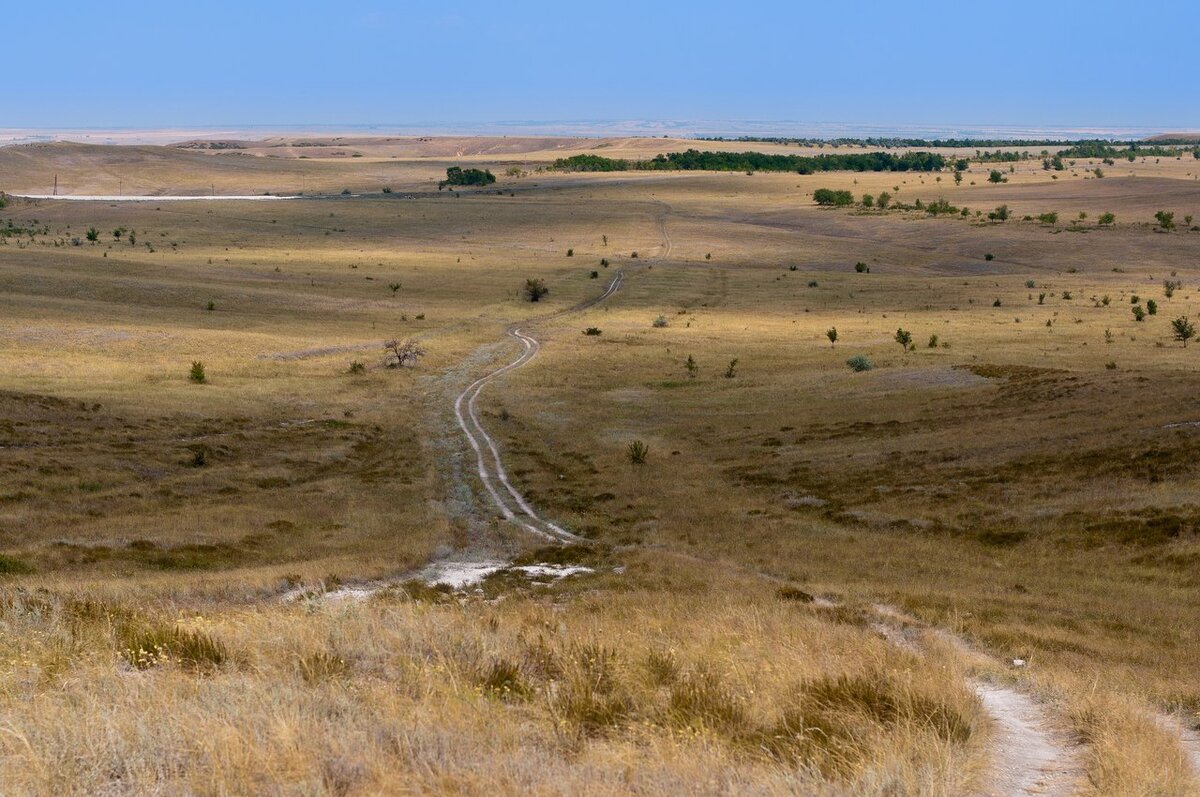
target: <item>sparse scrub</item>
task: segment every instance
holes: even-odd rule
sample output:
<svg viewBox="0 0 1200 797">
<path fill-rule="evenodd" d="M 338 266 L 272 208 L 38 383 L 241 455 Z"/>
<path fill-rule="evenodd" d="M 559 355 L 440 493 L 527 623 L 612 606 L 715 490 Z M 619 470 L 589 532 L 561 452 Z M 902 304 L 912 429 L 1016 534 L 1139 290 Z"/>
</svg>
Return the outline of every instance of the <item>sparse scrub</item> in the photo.
<svg viewBox="0 0 1200 797">
<path fill-rule="evenodd" d="M 629 443 L 627 447 L 627 455 L 631 464 L 638 465 L 646 464 L 649 448 L 642 440 L 634 440 Z"/>
</svg>

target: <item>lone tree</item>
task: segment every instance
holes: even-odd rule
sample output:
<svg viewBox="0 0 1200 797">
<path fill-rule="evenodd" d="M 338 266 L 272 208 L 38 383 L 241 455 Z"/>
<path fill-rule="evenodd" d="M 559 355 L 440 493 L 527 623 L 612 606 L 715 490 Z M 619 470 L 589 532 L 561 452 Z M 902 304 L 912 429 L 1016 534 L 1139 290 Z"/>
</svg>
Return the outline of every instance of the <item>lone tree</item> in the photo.
<svg viewBox="0 0 1200 797">
<path fill-rule="evenodd" d="M 545 284 L 544 280 L 537 278 L 528 278 L 523 289 L 524 296 L 531 302 L 538 302 L 541 298 L 549 293 L 549 289 Z"/>
<path fill-rule="evenodd" d="M 1186 349 L 1188 340 L 1194 338 L 1196 333 L 1195 326 L 1185 315 L 1172 321 L 1172 329 L 1173 339 L 1182 342 Z"/>
<path fill-rule="evenodd" d="M 408 365 L 415 366 L 419 358 L 425 356 L 427 352 L 417 341 L 410 339 L 402 341 L 392 339 L 384 343 L 384 347 L 387 353 L 387 367 L 396 368 L 404 367 Z"/>
<path fill-rule="evenodd" d="M 1158 222 L 1161 229 L 1168 230 L 1175 228 L 1174 217 L 1174 212 L 1170 212 L 1162 210 L 1156 212 L 1155 217 Z"/>
<path fill-rule="evenodd" d="M 912 333 L 899 327 L 893 339 L 904 348 L 907 352 L 912 344 Z"/>
<path fill-rule="evenodd" d="M 831 349 L 835 345 L 838 339 L 838 333 L 836 327 L 832 327 L 826 331 L 826 337 L 830 340 L 831 344 Z"/>
<path fill-rule="evenodd" d="M 86 232 L 86 237 L 88 241 L 94 244 L 99 240 L 100 232 L 97 228 L 91 226 Z"/>
</svg>

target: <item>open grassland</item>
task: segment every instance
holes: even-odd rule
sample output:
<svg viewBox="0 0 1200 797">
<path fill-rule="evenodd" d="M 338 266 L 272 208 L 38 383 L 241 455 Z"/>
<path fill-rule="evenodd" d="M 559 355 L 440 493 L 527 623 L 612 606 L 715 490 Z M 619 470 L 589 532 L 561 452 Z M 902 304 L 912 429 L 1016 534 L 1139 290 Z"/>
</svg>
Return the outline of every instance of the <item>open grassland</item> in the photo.
<svg viewBox="0 0 1200 797">
<path fill-rule="evenodd" d="M 1200 716 L 1200 491 L 1196 461 L 1200 348 L 1172 340 L 1171 319 L 1200 316 L 1200 235 L 1184 217 L 1200 215 L 1200 160 L 1161 158 L 1048 172 L 1028 160 L 993 185 L 977 163 L 956 186 L 949 172 L 848 174 L 536 173 L 580 141 L 344 141 L 268 158 L 274 143 L 243 150 L 45 146 L 0 149 L 1 189 L 34 192 L 53 173 L 75 193 L 317 192 L 336 196 L 267 203 L 66 203 L 15 200 L 1 211 L 0 245 L 0 780 L 11 793 L 726 793 L 995 794 L 1001 728 L 970 684 L 979 679 L 1036 696 L 1079 771 L 1067 794 L 1198 794 L 1200 783 L 1168 715 L 1194 725 Z M 488 386 L 477 405 L 514 481 L 543 515 L 589 541 L 553 551 L 492 511 L 451 408 L 464 386 L 515 356 L 514 322 L 543 342 L 537 359 Z M 431 558 L 584 563 L 594 572 L 538 585 L 500 573 L 466 597 L 405 580 Z M 966 216 L 814 206 L 811 193 L 822 187 L 970 208 Z M 491 168 L 501 179 L 488 189 L 438 192 L 434 183 L 457 162 Z M 385 368 L 384 340 L 418 338 L 429 353 L 415 368 Z M 392 586 L 360 601 L 322 597 L 339 586 L 391 579 Z M 603 144 L 629 158 L 685 147 L 640 139 Z M 622 288 L 603 303 L 573 312 L 622 270 Z M 534 305 L 520 295 L 526 278 L 544 279 L 550 294 Z M 1156 211 L 1175 212 L 1175 230 L 1156 230 Z M 648 446 L 643 465 L 628 459 L 634 440 Z M 856 373 L 845 362 L 859 354 L 874 368 Z M 986 221 L 1003 204 L 1010 221 Z"/>
</svg>

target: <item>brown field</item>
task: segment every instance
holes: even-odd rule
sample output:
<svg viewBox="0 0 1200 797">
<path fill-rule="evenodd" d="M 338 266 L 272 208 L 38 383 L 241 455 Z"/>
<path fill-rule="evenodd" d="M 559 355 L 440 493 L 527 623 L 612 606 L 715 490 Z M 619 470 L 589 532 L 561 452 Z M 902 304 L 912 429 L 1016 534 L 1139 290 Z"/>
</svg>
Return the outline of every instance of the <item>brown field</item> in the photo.
<svg viewBox="0 0 1200 797">
<path fill-rule="evenodd" d="M 0 213 L 0 775 L 5 794 L 676 794 L 1200 794 L 1191 728 L 1200 725 L 1200 406 L 1200 348 L 1172 340 L 1171 320 L 1200 315 L 1200 211 L 1200 160 L 1163 158 L 1045 172 L 1037 159 L 1017 163 L 998 186 L 976 162 L 958 187 L 949 174 L 551 173 L 538 168 L 575 151 L 643 158 L 709 141 L 516 139 L 271 139 L 232 149 L 56 144 L 0 148 L 0 190 L 44 194 L 56 173 L 63 193 L 331 194 L 271 202 L 61 202 L 13 199 Z M 504 330 L 518 322 L 544 345 L 534 361 L 489 385 L 477 406 L 514 482 L 543 515 L 588 541 L 556 549 L 501 518 L 487 498 L 452 408 L 459 391 L 519 352 Z M 1063 756 L 1063 790 L 1015 791 L 1002 785 L 1003 725 L 970 684 L 981 680 L 1033 698 Z M 594 571 L 543 584 L 502 573 L 456 595 L 408 580 L 429 561 L 449 559 L 582 563 Z M 968 216 L 815 207 L 811 193 L 821 186 L 971 208 Z M 435 182 L 455 163 L 487 166 L 500 179 L 486 190 L 438 191 Z M 384 368 L 383 340 L 413 337 L 429 351 L 416 368 Z M 328 598 L 340 585 L 388 584 L 363 600 Z M 526 278 L 543 278 L 551 293 L 536 305 L 519 295 Z M 622 270 L 622 288 L 602 303 L 574 311 Z M 1155 211 L 1174 211 L 1176 230 L 1156 230 Z M 649 446 L 645 464 L 628 461 L 633 440 Z M 864 354 L 875 368 L 857 374 L 845 361 Z M 1005 224 L 985 219 L 1000 204 L 1012 212 Z M 897 328 L 912 332 L 913 350 L 896 345 Z M 1158 312 L 1135 321 L 1132 298 Z M 1057 225 L 1022 219 L 1054 211 Z M 198 360 L 206 383 L 188 380 Z"/>
</svg>

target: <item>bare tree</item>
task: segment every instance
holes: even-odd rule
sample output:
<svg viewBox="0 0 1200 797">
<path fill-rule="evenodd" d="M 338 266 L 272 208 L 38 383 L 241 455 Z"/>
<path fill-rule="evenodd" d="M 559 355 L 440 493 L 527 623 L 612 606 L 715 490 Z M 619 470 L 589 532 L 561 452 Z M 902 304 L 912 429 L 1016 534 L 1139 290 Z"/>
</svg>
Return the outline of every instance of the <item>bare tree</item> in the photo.
<svg viewBox="0 0 1200 797">
<path fill-rule="evenodd" d="M 387 366 L 395 368 L 416 365 L 419 358 L 424 356 L 427 352 L 416 340 L 408 339 L 402 341 L 393 339 L 384 343 L 384 347 L 387 353 Z"/>
</svg>

